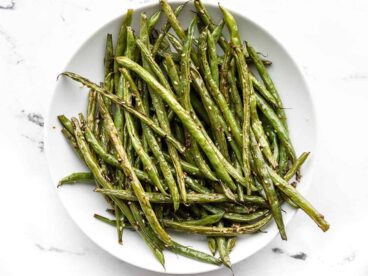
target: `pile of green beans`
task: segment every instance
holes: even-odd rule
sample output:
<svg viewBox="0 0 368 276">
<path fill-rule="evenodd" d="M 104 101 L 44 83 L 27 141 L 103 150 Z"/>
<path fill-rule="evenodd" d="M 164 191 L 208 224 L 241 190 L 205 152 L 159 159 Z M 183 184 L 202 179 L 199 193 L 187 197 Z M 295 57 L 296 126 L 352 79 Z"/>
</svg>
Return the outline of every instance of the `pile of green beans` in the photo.
<svg viewBox="0 0 368 276">
<path fill-rule="evenodd" d="M 173 10 L 166 0 L 160 0 L 161 9 L 150 16 L 140 13 L 140 30 L 133 32 L 131 25 L 134 12 L 129 9 L 123 20 L 114 46 L 111 34 L 106 37 L 106 50 L 104 58 L 104 81 L 98 85 L 75 73 L 67 72 L 61 73 L 89 88 L 87 112 L 71 119 L 63 115 L 58 116 L 64 136 L 90 171 L 73 173 L 60 180 L 59 185 L 86 182 L 95 184 L 95 191 L 103 195 L 111 208 L 108 215 L 114 214 L 114 219 L 95 214 L 95 218 L 116 227 L 118 243 L 123 243 L 123 230 L 128 229 L 138 232 L 159 262 L 164 266 L 165 261 L 163 251 L 167 250 L 204 262 L 231 267 L 230 254 L 239 235 L 258 233 L 271 220 L 275 221 L 282 239 L 287 239 L 281 208 L 283 202 L 295 208 L 301 208 L 324 232 L 330 227 L 324 218 L 296 189 L 293 180 L 299 181 L 301 167 L 310 153 L 304 153 L 297 158 L 290 136 L 282 101 L 267 69 L 272 63 L 261 58 L 250 43 L 242 41 L 235 18 L 222 6 L 223 19 L 216 24 L 200 0 L 193 1 L 196 12 L 186 30 L 179 20 L 184 4 Z M 211 255 L 181 245 L 172 240 L 167 230 L 206 236 Z M 166 22 L 159 30 L 157 24 L 161 17 L 165 17 Z M 222 32 L 226 25 L 229 35 L 228 39 Z M 251 72 L 248 64 L 254 64 L 255 72 Z M 195 37 L 195 29 L 199 29 L 199 36 Z"/>
</svg>

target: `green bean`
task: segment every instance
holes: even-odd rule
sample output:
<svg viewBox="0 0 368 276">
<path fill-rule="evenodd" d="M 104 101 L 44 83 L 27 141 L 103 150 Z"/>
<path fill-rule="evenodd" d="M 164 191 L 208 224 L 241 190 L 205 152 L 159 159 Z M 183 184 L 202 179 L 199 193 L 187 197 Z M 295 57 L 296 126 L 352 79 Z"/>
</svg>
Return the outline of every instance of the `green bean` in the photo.
<svg viewBox="0 0 368 276">
<path fill-rule="evenodd" d="M 228 79 L 229 67 L 231 59 L 231 50 L 230 48 L 225 52 L 221 68 L 220 75 L 220 81 L 218 85 L 219 85 L 220 92 L 223 94 L 227 102 L 229 103 L 229 91 L 230 93 L 228 86 L 229 83 L 227 77 Z M 210 45 L 207 46 L 210 48 Z"/>
<path fill-rule="evenodd" d="M 286 117 L 281 99 L 277 90 L 270 76 L 267 71 L 267 70 L 254 49 L 248 42 L 246 45 L 250 56 L 253 61 L 256 68 L 265 85 L 268 90 L 272 95 L 277 103 L 277 107 L 276 112 L 278 117 L 281 121 L 287 132 L 288 129 L 286 119 Z"/>
<path fill-rule="evenodd" d="M 205 7 L 200 0 L 195 0 L 194 3 L 198 15 L 206 26 L 208 26 L 209 30 L 213 32 L 216 28 L 216 26 Z M 221 34 L 220 37 L 218 40 L 218 42 L 221 47 L 225 52 L 228 47 L 228 44 L 224 37 Z"/>
<path fill-rule="evenodd" d="M 185 181 L 188 187 L 194 191 L 198 193 L 210 193 L 210 190 L 204 186 L 200 184 L 200 182 L 198 180 L 190 178 L 191 177 L 186 176 Z"/>
<path fill-rule="evenodd" d="M 129 136 L 136 153 L 139 157 L 144 166 L 145 170 L 156 187 L 161 193 L 166 194 L 166 193 L 161 183 L 157 169 L 150 157 L 144 150 L 136 129 L 135 128 L 132 120 L 130 116 L 131 116 L 127 111 L 125 115 L 126 119 L 126 123 L 128 131 Z M 130 104 L 131 98 L 127 83 L 125 79 L 123 79 L 124 87 L 124 101 Z"/>
<path fill-rule="evenodd" d="M 287 238 L 283 221 L 280 207 L 279 203 L 272 178 L 270 176 L 263 158 L 262 153 L 259 147 L 252 131 L 250 136 L 251 140 L 251 147 L 252 153 L 257 171 L 257 175 L 260 177 L 262 185 L 265 191 L 267 198 L 271 211 L 279 230 L 282 239 L 286 240 Z"/>
<path fill-rule="evenodd" d="M 278 165 L 279 155 L 279 151 L 278 140 L 276 135 L 273 135 L 271 139 L 272 139 L 272 143 L 271 145 L 273 152 L 273 158 L 277 163 Z"/>
<path fill-rule="evenodd" d="M 191 69 L 191 75 L 195 90 L 199 93 L 210 120 L 211 127 L 213 131 L 217 142 L 221 148 L 220 152 L 226 152 L 225 148 L 227 139 L 231 147 L 236 154 L 240 160 L 240 150 L 239 148 L 233 139 L 231 133 L 228 128 L 226 123 L 223 118 L 221 113 L 217 106 L 213 101 L 200 74 L 196 68 L 192 66 Z M 237 177 L 236 180 L 238 181 L 241 179 Z M 226 164 L 228 170 L 229 168 L 228 164 Z"/>
<path fill-rule="evenodd" d="M 214 187 L 218 185 L 222 188 L 218 189 L 219 190 L 229 199 L 234 202 L 240 202 L 239 197 L 236 197 L 234 193 L 232 192 L 231 188 L 226 185 L 222 182 L 221 181 L 218 183 L 211 183 Z"/>
<path fill-rule="evenodd" d="M 123 240 L 124 222 L 124 217 L 122 213 L 119 208 L 119 206 L 115 204 L 114 208 L 115 214 L 115 225 L 118 238 L 118 242 L 119 244 L 123 244 Z"/>
<path fill-rule="evenodd" d="M 88 95 L 87 115 L 87 126 L 91 128 L 92 130 L 94 127 L 94 120 L 96 105 L 96 95 L 97 93 L 95 91 L 91 90 Z"/>
<path fill-rule="evenodd" d="M 70 134 L 74 135 L 74 129 L 73 129 L 71 121 L 64 115 L 60 115 L 57 117 L 59 121 L 63 126 Z"/>
<path fill-rule="evenodd" d="M 200 37 L 199 46 L 201 62 L 202 66 L 204 70 L 204 77 L 209 88 L 209 90 L 216 101 L 220 109 L 223 113 L 224 118 L 232 132 L 234 138 L 238 145 L 242 145 L 242 141 L 240 128 L 235 119 L 226 102 L 225 98 L 219 90 L 211 75 L 211 71 L 208 62 L 206 54 L 206 36 L 208 36 L 208 33 L 203 32 Z"/>
<path fill-rule="evenodd" d="M 175 14 L 168 3 L 167 4 L 167 0 L 160 0 L 160 4 L 163 11 L 166 14 L 168 21 L 174 30 L 181 40 L 184 40 L 186 37 L 185 33 L 178 20 Z"/>
<path fill-rule="evenodd" d="M 87 161 L 91 160 L 91 163 L 96 164 L 97 162 L 94 155 L 90 152 L 90 150 L 88 146 L 85 142 L 84 140 L 84 136 L 78 121 L 76 118 L 72 118 L 71 122 L 72 124 L 74 136 L 72 136 L 69 132 L 70 136 L 69 138 L 73 143 L 73 145 L 76 151 L 79 152 L 80 156 L 84 162 L 88 165 Z M 102 169 L 98 167 L 98 171 L 102 174 Z M 79 133 L 76 133 L 75 129 L 77 129 Z M 109 183 L 106 187 L 111 187 Z M 82 142 L 80 141 L 83 140 Z M 80 146 L 82 145 L 83 147 Z"/>
<path fill-rule="evenodd" d="M 104 63 L 104 79 L 106 80 L 108 76 L 114 69 L 114 61 L 113 44 L 112 35 L 107 33 L 105 50 Z"/>
<path fill-rule="evenodd" d="M 245 223 L 255 221 L 263 217 L 269 213 L 269 211 L 267 210 L 262 210 L 264 211 L 259 211 L 249 214 L 245 214 L 229 213 L 225 213 L 224 218 L 225 219 L 235 222 L 243 222 Z"/>
<path fill-rule="evenodd" d="M 140 48 L 143 60 L 143 65 L 145 69 L 156 74 L 162 85 L 172 93 L 170 86 L 164 75 L 161 70 L 161 69 L 155 61 L 149 49 L 149 43 L 147 34 L 146 29 L 145 18 L 141 16 L 141 32 L 140 34 L 142 41 L 138 39 L 137 42 L 138 47 Z M 172 145 L 168 144 L 168 152 L 172 160 L 174 168 L 175 168 L 177 183 L 179 190 L 180 195 L 184 202 L 186 202 L 186 189 L 185 185 L 184 174 L 180 162 L 179 156 L 177 151 Z M 159 122 L 164 131 L 171 134 L 170 124 L 168 119 L 166 110 L 163 102 L 161 98 L 152 91 L 152 88 L 149 88 L 150 93 L 152 100 L 153 105 Z"/>
<path fill-rule="evenodd" d="M 98 214 L 94 214 L 94 218 L 96 218 L 96 219 L 105 223 L 112 226 L 116 226 L 116 220 L 109 219 L 105 217 Z"/>
<path fill-rule="evenodd" d="M 167 75 L 168 75 L 171 82 L 173 88 L 177 96 L 180 97 L 180 80 L 179 75 L 177 70 L 176 65 L 172 57 L 172 55 L 166 53 L 164 57 L 165 59 L 163 64 L 166 70 Z"/>
<path fill-rule="evenodd" d="M 295 151 L 293 146 L 288 135 L 288 132 L 281 120 L 276 114 L 273 110 L 261 96 L 257 94 L 254 95 L 256 95 L 257 105 L 262 112 L 267 118 L 269 122 L 270 122 L 281 142 L 284 146 L 285 147 L 288 154 L 293 162 L 296 158 L 295 157 Z"/>
<path fill-rule="evenodd" d="M 257 220 L 262 217 L 263 217 L 269 213 L 268 210 L 262 210 L 264 211 L 259 211 L 248 214 L 228 213 L 227 211 L 223 216 L 223 218 L 231 221 L 238 222 L 251 222 Z M 223 212 L 223 210 L 214 206 L 206 204 L 205 205 L 204 203 L 203 208 L 211 213 L 215 214 Z"/>
<path fill-rule="evenodd" d="M 278 108 L 278 105 L 275 99 L 271 93 L 253 76 L 255 75 L 249 74 L 249 76 L 252 82 L 254 89 L 255 89 L 271 104 L 275 107 Z"/>
<path fill-rule="evenodd" d="M 291 207 L 295 209 L 299 209 L 299 205 L 298 207 L 290 198 L 285 195 L 286 194 L 281 193 L 280 195 L 283 200 L 288 203 Z"/>
<path fill-rule="evenodd" d="M 237 184 L 237 191 L 236 191 L 240 202 L 244 202 L 244 191 L 243 186 L 238 183 Z M 232 161 L 235 165 L 239 172 L 241 172 L 241 166 L 237 159 L 236 158 L 235 154 L 233 152 Z"/>
<path fill-rule="evenodd" d="M 169 167 L 163 154 L 151 130 L 147 126 L 143 124 L 142 126 L 144 135 L 156 159 L 158 160 L 161 171 L 164 177 L 166 183 L 169 188 L 171 194 L 173 198 L 173 202 L 174 210 L 177 210 L 179 207 L 179 195 L 177 187 L 174 179 Z M 130 88 L 133 92 L 135 96 L 137 107 L 139 111 L 145 114 L 146 112 L 141 98 L 138 89 L 129 73 L 126 69 L 121 69 L 124 76 L 129 83 L 130 84 Z"/>
<path fill-rule="evenodd" d="M 175 49 L 178 52 L 182 52 L 183 50 L 183 46 L 181 41 L 171 33 L 167 33 L 167 37 L 169 41 Z M 180 56 L 179 59 L 180 61 Z"/>
<path fill-rule="evenodd" d="M 180 90 L 180 96 L 183 107 L 187 110 L 191 110 L 190 95 L 190 55 L 192 47 L 192 44 L 194 32 L 194 27 L 197 21 L 197 17 L 193 17 L 195 18 L 190 22 L 190 24 L 188 28 L 187 38 L 185 40 L 182 53 L 181 56 L 180 70 L 181 72 L 179 88 Z"/>
<path fill-rule="evenodd" d="M 102 147 L 103 147 L 107 152 L 110 148 L 108 135 L 105 129 L 103 122 L 102 121 L 99 127 L 95 129 L 96 135 L 100 138 Z M 114 75 L 113 73 L 109 73 L 104 79 L 104 83 L 100 83 L 100 86 L 104 88 L 107 92 L 114 93 Z M 112 104 L 112 101 L 107 97 L 103 96 L 103 100 L 107 108 L 111 115 Z M 105 164 L 100 160 L 98 160 L 99 165 L 100 165 L 104 172 L 107 169 Z M 98 109 L 99 115 L 99 120 L 101 120 L 101 115 L 99 110 Z M 96 97 L 96 106 L 98 110 L 97 97 L 96 95 Z M 112 40 L 111 43 L 112 45 Z"/>
<path fill-rule="evenodd" d="M 115 91 L 113 90 L 118 88 L 114 86 L 114 81 L 115 76 L 117 78 L 114 73 L 114 63 L 115 65 L 114 56 L 114 52 L 112 35 L 107 33 L 105 49 L 104 64 L 104 80 L 101 84 L 104 88 L 112 93 Z M 108 98 L 104 97 L 104 100 L 106 105 L 110 110 L 111 102 Z"/>
<path fill-rule="evenodd" d="M 187 150 L 186 149 L 179 141 L 172 136 L 172 134 L 169 134 L 162 129 L 158 124 L 143 114 L 135 110 L 134 107 L 127 105 L 123 102 L 118 103 L 126 110 L 130 113 L 136 117 L 152 129 L 155 133 L 164 138 L 169 143 L 175 147 L 179 152 L 183 153 Z"/>
<path fill-rule="evenodd" d="M 243 139 L 242 148 L 243 166 L 243 170 L 245 175 L 245 179 L 247 180 L 246 186 L 247 190 L 247 194 L 251 194 L 251 183 L 250 181 L 251 177 L 249 159 L 251 154 L 249 148 L 250 143 L 249 139 L 250 133 L 250 99 L 251 91 L 250 87 L 251 83 L 249 79 L 249 75 L 247 66 L 245 61 L 244 56 L 239 47 L 234 48 L 235 54 L 235 58 L 238 70 L 241 87 L 243 94 Z M 226 22 L 226 18 L 225 21 L 228 25 L 232 22 Z M 231 14 L 226 17 L 230 18 Z"/>
<path fill-rule="evenodd" d="M 184 223 L 175 222 L 166 219 L 162 220 L 164 226 L 176 231 L 208 236 L 221 237 L 231 237 L 241 235 L 254 233 L 258 231 L 270 221 L 272 217 L 271 215 L 267 215 L 267 216 L 253 224 L 246 225 L 233 228 L 234 227 L 223 227 L 223 228 L 208 226 L 195 226 L 183 224 Z"/>
<path fill-rule="evenodd" d="M 220 23 L 215 27 L 216 28 L 212 30 L 211 36 L 213 37 L 213 41 L 216 43 L 217 43 L 222 35 L 222 31 L 225 25 L 225 21 L 222 19 Z"/>
<path fill-rule="evenodd" d="M 171 245 L 168 249 L 177 254 L 179 254 L 198 261 L 205 262 L 210 264 L 219 265 L 222 263 L 219 259 L 207 254 L 193 249 L 189 247 L 186 247 L 175 242 L 174 243 L 172 247 Z"/>
<path fill-rule="evenodd" d="M 272 65 L 272 61 L 268 60 L 262 58 L 261 60 L 262 62 L 265 66 L 269 66 Z M 248 57 L 245 57 L 246 62 L 248 65 L 252 65 L 253 63 L 252 59 Z M 220 65 L 221 63 L 222 65 L 223 61 L 224 56 L 219 56 L 218 59 Z M 177 55 L 175 55 L 174 60 L 177 58 Z"/>
<path fill-rule="evenodd" d="M 212 237 L 208 237 L 207 240 L 208 238 L 208 246 L 213 256 L 215 256 L 216 252 L 217 252 L 217 248 L 216 239 Z"/>
<path fill-rule="evenodd" d="M 208 33 L 207 36 L 207 37 L 208 57 L 210 69 L 212 77 L 212 78 L 217 86 L 219 86 L 219 77 L 218 62 L 217 57 L 216 44 L 213 38 L 212 34 Z"/>
<path fill-rule="evenodd" d="M 119 108 L 115 108 L 114 112 L 114 116 L 113 118 L 115 126 L 116 127 L 118 132 L 119 137 L 123 142 L 123 132 L 124 120 L 123 111 Z M 123 95 L 125 87 L 124 88 L 125 82 L 123 77 L 120 73 L 119 80 L 119 86 L 116 91 L 116 96 L 120 98 L 121 99 L 123 99 Z"/>
<path fill-rule="evenodd" d="M 123 221 L 122 223 L 121 218 L 124 218 L 121 213 L 119 208 L 116 204 L 115 206 L 115 213 L 116 227 L 117 231 L 118 241 L 119 244 L 123 244 L 122 235 L 123 237 Z"/>
<path fill-rule="evenodd" d="M 198 33 L 202 33 L 206 27 L 203 23 L 201 19 L 197 22 L 197 27 Z"/>
<path fill-rule="evenodd" d="M 172 34 L 170 33 L 168 33 L 167 36 L 168 39 L 172 45 L 176 50 L 178 52 L 182 52 L 183 48 L 182 43 L 179 39 Z M 192 61 L 196 67 L 197 65 L 198 67 L 199 63 L 197 54 L 195 51 L 191 51 L 191 57 Z"/>
<path fill-rule="evenodd" d="M 200 18 L 204 21 L 203 23 L 207 26 L 213 25 L 214 27 L 215 23 L 214 22 L 208 13 L 208 12 L 203 4 L 200 0 L 195 0 L 194 3 L 196 10 L 197 8 L 197 14 L 202 17 Z"/>
<path fill-rule="evenodd" d="M 104 216 L 98 214 L 94 214 L 94 218 L 100 221 L 112 226 L 116 226 L 116 220 L 114 219 L 110 219 Z M 124 227 L 133 231 L 137 231 L 140 229 L 137 227 L 137 223 L 133 224 L 135 225 L 133 227 L 129 221 L 125 222 L 122 221 L 123 224 L 124 222 Z M 112 209 L 105 210 L 113 215 L 115 211 Z"/>
<path fill-rule="evenodd" d="M 256 209 L 257 208 L 253 206 L 235 205 L 237 204 L 227 203 L 223 203 L 222 206 L 224 210 L 228 213 L 246 214 L 249 214 L 255 211 Z"/>
<path fill-rule="evenodd" d="M 152 55 L 154 55 L 155 56 L 158 51 L 160 47 L 162 42 L 163 42 L 165 37 L 169 30 L 170 30 L 171 26 L 170 22 L 168 20 L 160 32 L 158 37 L 155 42 L 152 49 Z M 185 5 L 186 4 L 181 4 L 176 8 L 174 12 L 175 16 L 178 16 L 181 12 Z"/>
<path fill-rule="evenodd" d="M 106 150 L 104 148 L 94 135 L 92 131 L 87 127 L 85 130 L 85 136 L 86 140 L 88 143 L 97 154 L 101 157 L 103 161 L 117 168 L 121 168 L 117 159 L 112 155 L 106 152 Z"/>
<path fill-rule="evenodd" d="M 144 38 L 136 39 L 136 43 L 141 52 L 142 56 L 146 62 L 144 63 L 147 63 L 146 67 L 149 68 L 145 70 L 150 70 L 152 73 L 156 75 L 162 85 L 172 93 L 171 88 L 161 69 L 154 59 L 148 47 L 147 46 Z"/>
<path fill-rule="evenodd" d="M 294 162 L 292 166 L 284 177 L 285 180 L 287 181 L 291 179 L 298 170 L 304 163 L 308 157 L 310 153 L 311 152 L 303 152 L 298 159 Z"/>
<path fill-rule="evenodd" d="M 263 129 L 261 121 L 259 119 L 258 114 L 256 108 L 257 108 L 257 104 L 256 97 L 253 90 L 252 85 L 251 87 L 250 105 L 251 121 L 252 131 L 254 132 L 256 139 L 258 142 L 262 152 L 266 158 L 273 168 L 276 168 L 277 166 L 276 160 L 274 160 L 272 152 L 266 136 Z"/>
<path fill-rule="evenodd" d="M 84 160 L 83 154 L 79 148 L 78 144 L 76 140 L 74 128 L 72 122 L 71 122 L 68 120 L 72 125 L 73 129 L 73 134 L 75 135 L 69 134 L 71 133 L 65 130 L 67 129 L 63 129 L 62 132 L 64 135 L 68 140 L 70 144 L 81 159 Z M 90 153 L 93 159 L 97 164 L 97 161 L 96 156 L 92 153 Z M 103 167 L 101 169 L 103 173 L 106 173 L 106 169 L 107 168 Z"/>
<path fill-rule="evenodd" d="M 195 88 L 200 94 L 201 97 L 203 102 L 205 103 L 204 106 L 209 116 L 214 112 L 219 115 L 216 117 L 222 117 L 217 107 L 212 101 L 211 97 L 208 93 L 204 83 L 201 76 L 195 67 L 191 66 L 191 77 L 194 81 Z M 176 93 L 180 95 L 179 88 L 179 77 L 177 73 L 174 61 L 172 55 L 166 54 L 165 55 L 165 61 L 167 68 L 170 68 L 170 70 L 166 70 L 169 77 Z M 212 111 L 212 106 L 217 109 L 213 110 Z M 183 51 L 182 47 L 180 51 Z M 225 122 L 222 124 L 225 125 Z M 211 107 L 210 109 L 208 108 Z"/>
<path fill-rule="evenodd" d="M 152 30 L 155 26 L 159 20 L 161 15 L 161 11 L 159 10 L 158 10 L 149 17 L 147 22 L 148 32 L 149 33 L 151 33 Z"/>
<path fill-rule="evenodd" d="M 261 113 L 260 112 L 261 117 L 262 125 L 264 128 L 271 144 L 273 152 L 274 160 L 278 161 L 278 166 L 277 170 L 280 175 L 284 175 L 287 167 L 288 165 L 288 158 L 285 147 L 283 145 L 279 143 L 279 138 L 278 140 L 277 135 L 274 130 L 270 123 L 265 116 Z"/>
<path fill-rule="evenodd" d="M 203 102 L 204 99 L 204 106 L 206 110 L 209 117 L 211 127 L 217 142 L 221 148 L 220 152 L 227 152 L 226 138 L 224 134 L 223 130 L 217 123 L 217 119 L 220 119 L 220 113 L 217 107 L 213 102 L 201 77 L 199 73 L 196 69 L 192 67 L 191 70 L 191 79 L 193 80 L 195 89 L 199 92 L 201 98 Z M 216 180 L 216 175 L 209 173 L 210 169 L 203 161 L 203 159 L 197 159 L 202 156 L 199 154 L 194 154 L 193 158 L 195 159 L 195 163 L 206 176 L 208 178 L 212 180 Z"/>
<path fill-rule="evenodd" d="M 165 244 L 171 244 L 172 242 L 170 236 L 167 234 L 158 221 L 150 203 L 147 199 L 144 190 L 135 173 L 131 165 L 127 159 L 127 155 L 118 137 L 117 131 L 107 110 L 99 96 L 98 101 L 100 106 L 100 110 L 102 115 L 104 119 L 104 123 L 116 152 L 121 165 L 124 169 L 124 173 L 131 184 L 135 194 L 150 225 L 155 232 Z"/>
<path fill-rule="evenodd" d="M 126 31 L 126 27 L 131 25 L 133 15 L 134 11 L 132 9 L 128 9 L 128 10 L 124 18 L 119 30 L 119 34 L 117 40 L 115 48 L 115 57 L 123 55 L 125 51 L 126 45 L 126 37 L 127 39 Z M 113 69 L 114 75 L 114 86 L 116 90 L 119 86 L 119 77 L 118 64 L 115 59 L 114 62 Z"/>
<path fill-rule="evenodd" d="M 267 196 L 263 187 L 260 183 L 259 177 L 257 175 L 257 169 L 252 155 L 250 155 L 250 165 L 252 169 L 254 175 L 252 176 L 252 180 L 253 184 L 257 189 L 257 191 L 260 195 L 262 198 L 267 200 Z"/>
<path fill-rule="evenodd" d="M 329 225 L 322 214 L 319 213 L 301 194 L 291 185 L 286 182 L 282 177 L 278 175 L 275 171 L 268 167 L 268 171 L 271 177 L 278 189 L 288 197 L 298 206 L 309 216 L 310 216 L 323 231 L 327 231 L 329 229 Z"/>
<path fill-rule="evenodd" d="M 225 237 L 216 237 L 216 242 L 220 257 L 224 265 L 230 268 L 231 268 L 231 263 L 229 255 L 229 251 L 227 250 L 226 241 Z M 217 224 L 217 228 L 223 228 L 223 226 L 224 226 L 222 222 L 220 222 Z"/>
<path fill-rule="evenodd" d="M 187 204 L 206 203 L 212 203 L 231 202 L 225 195 L 216 193 L 205 194 L 189 193 L 187 195 Z M 96 189 L 96 191 L 104 194 L 109 195 L 115 196 L 124 200 L 137 201 L 138 199 L 132 192 L 127 190 L 105 189 Z M 160 203 L 164 204 L 172 203 L 172 198 L 168 195 L 164 195 L 160 193 L 145 193 L 146 199 L 153 203 Z M 245 204 L 249 203 L 258 205 L 265 206 L 266 202 L 260 197 L 256 196 L 245 196 Z"/>
<path fill-rule="evenodd" d="M 59 182 L 58 186 L 57 187 L 61 186 L 65 184 L 71 184 L 84 182 L 88 183 L 92 183 L 94 182 L 94 178 L 92 173 L 88 172 L 76 172 L 78 173 L 73 173 L 67 176 L 62 178 Z"/>
<path fill-rule="evenodd" d="M 209 215 L 200 219 L 194 220 L 190 220 L 182 221 L 182 223 L 189 225 L 197 225 L 201 226 L 210 225 L 217 223 L 223 217 L 224 213 L 223 211 L 222 213 L 218 213 L 213 215 Z"/>
<path fill-rule="evenodd" d="M 227 239 L 227 245 L 226 243 L 227 250 L 230 254 L 231 252 L 235 246 L 236 244 L 237 238 L 235 237 L 231 237 Z"/>
<path fill-rule="evenodd" d="M 234 17 L 233 17 L 229 11 L 220 5 L 219 6 L 219 7 L 224 16 L 224 20 L 226 24 L 229 31 L 231 43 L 235 46 L 240 47 L 242 47 L 242 42 L 238 31 L 238 27 Z"/>
<path fill-rule="evenodd" d="M 286 148 L 283 143 L 280 143 L 279 148 L 279 158 L 278 171 L 280 175 L 284 175 L 287 169 L 289 164 L 288 153 Z"/>
</svg>

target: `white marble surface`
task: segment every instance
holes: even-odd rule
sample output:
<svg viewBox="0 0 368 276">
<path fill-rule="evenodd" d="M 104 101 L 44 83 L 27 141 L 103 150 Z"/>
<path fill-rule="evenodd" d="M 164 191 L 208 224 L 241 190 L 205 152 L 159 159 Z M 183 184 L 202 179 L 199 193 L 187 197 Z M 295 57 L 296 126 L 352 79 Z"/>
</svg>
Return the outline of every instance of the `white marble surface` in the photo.
<svg viewBox="0 0 368 276">
<path fill-rule="evenodd" d="M 242 9 L 251 18 L 266 28 L 286 46 L 300 64 L 312 89 L 318 115 L 320 156 L 312 187 L 308 196 L 326 216 L 332 225 L 329 232 L 322 234 L 304 214 L 299 212 L 287 228 L 289 240 L 284 242 L 277 238 L 257 254 L 234 266 L 234 275 L 368 275 L 368 236 L 366 232 L 368 225 L 367 207 L 368 193 L 368 133 L 367 129 L 368 107 L 368 75 L 367 60 L 368 39 L 365 32 L 368 21 L 368 1 L 361 0 L 294 1 L 290 0 L 238 1 L 223 1 L 225 5 Z M 0 195 L 1 224 L 0 231 L 0 275 L 129 275 L 142 276 L 148 273 L 120 261 L 101 250 L 80 231 L 65 212 L 50 181 L 43 149 L 43 121 L 57 76 L 76 47 L 99 26 L 138 3 L 151 1 L 91 0 L 0 0 L 0 116 L 1 120 L 0 145 L 1 190 Z M 230 271 L 220 270 L 214 273 L 202 275 L 231 275 Z"/>
</svg>

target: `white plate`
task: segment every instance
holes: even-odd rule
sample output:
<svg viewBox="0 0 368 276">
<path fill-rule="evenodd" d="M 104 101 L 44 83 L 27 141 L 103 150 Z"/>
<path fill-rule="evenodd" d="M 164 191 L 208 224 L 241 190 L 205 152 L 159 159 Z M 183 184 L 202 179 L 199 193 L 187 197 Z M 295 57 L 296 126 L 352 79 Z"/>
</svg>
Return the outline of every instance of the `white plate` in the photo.
<svg viewBox="0 0 368 276">
<path fill-rule="evenodd" d="M 316 124 L 311 96 L 300 70 L 285 49 L 272 36 L 259 26 L 245 17 L 234 11 L 233 13 L 238 23 L 241 37 L 249 41 L 260 51 L 273 61 L 270 72 L 281 95 L 287 113 L 291 137 L 299 154 L 303 151 L 312 151 L 312 157 L 303 168 L 303 178 L 297 189 L 304 193 L 309 185 L 311 178 L 312 165 L 316 148 Z M 99 194 L 94 193 L 92 186 L 80 184 L 81 185 L 67 185 L 57 190 L 62 203 L 74 221 L 92 240 L 109 253 L 126 262 L 145 269 L 160 272 L 179 274 L 190 274 L 214 270 L 219 267 L 198 262 L 167 252 L 166 257 L 166 271 L 160 266 L 139 236 L 130 231 L 124 231 L 124 246 L 119 245 L 116 240 L 116 232 L 114 228 L 98 221 L 93 218 L 93 213 L 106 214 L 107 204 Z M 58 180 L 64 176 L 73 172 L 83 171 L 87 169 L 77 157 L 69 146 L 60 132 L 60 126 L 57 120 L 57 115 L 64 114 L 69 117 L 76 116 L 80 112 L 85 112 L 87 100 L 87 90 L 69 79 L 61 77 L 57 83 L 51 103 L 46 126 L 46 135 L 45 139 L 46 153 L 53 183 L 56 188 Z M 80 48 L 72 57 L 65 69 L 81 74 L 96 82 L 103 81 L 103 60 L 106 33 L 112 33 L 115 39 L 122 17 L 113 20 L 95 32 Z M 258 251 L 273 239 L 277 234 L 277 229 L 273 221 L 264 229 L 267 233 L 261 233 L 249 236 L 240 237 L 231 255 L 232 262 L 237 263 Z M 172 234 L 175 239 L 185 245 L 192 246 L 197 249 L 208 252 L 206 240 L 202 237 Z M 136 15 L 133 22 L 134 29 L 138 30 L 139 14 L 144 11 L 149 15 L 160 7 L 156 4 L 136 9 Z M 179 19 L 186 27 L 193 15 L 191 11 L 195 9 L 189 2 Z M 216 5 L 207 5 L 208 10 L 217 23 L 222 17 Z M 288 223 L 296 212 L 287 206 L 283 206 L 285 223 Z"/>
</svg>

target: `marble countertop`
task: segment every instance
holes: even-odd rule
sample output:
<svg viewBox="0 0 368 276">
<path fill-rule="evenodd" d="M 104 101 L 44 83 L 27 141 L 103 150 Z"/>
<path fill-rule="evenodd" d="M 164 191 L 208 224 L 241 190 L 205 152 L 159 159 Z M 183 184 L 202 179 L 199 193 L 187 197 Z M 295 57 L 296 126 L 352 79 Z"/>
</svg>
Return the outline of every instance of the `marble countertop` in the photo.
<svg viewBox="0 0 368 276">
<path fill-rule="evenodd" d="M 368 236 L 366 232 L 368 225 L 367 207 L 368 193 L 368 133 L 367 129 L 368 107 L 368 74 L 367 59 L 368 39 L 366 33 L 368 22 L 368 1 L 361 0 L 294 1 L 290 0 L 238 1 L 221 0 L 224 4 L 246 10 L 249 17 L 267 29 L 285 45 L 302 67 L 313 93 L 319 126 L 319 144 L 320 152 L 312 187 L 307 195 L 326 216 L 331 224 L 331 230 L 322 234 L 301 211 L 287 227 L 289 240 L 284 242 L 277 238 L 255 255 L 234 266 L 234 275 L 368 275 Z M 152 2 L 140 0 L 77 0 L 0 0 L 0 116 L 1 120 L 0 145 L 1 190 L 0 195 L 1 224 L 0 231 L 0 275 L 135 275 L 160 275 L 135 268 L 122 262 L 100 249 L 79 230 L 64 210 L 51 183 L 43 150 L 44 120 L 57 75 L 75 49 L 99 26 L 122 13 L 129 7 L 133 7 L 139 2 Z M 229 271 L 219 270 L 206 275 L 232 275 Z"/>
</svg>

